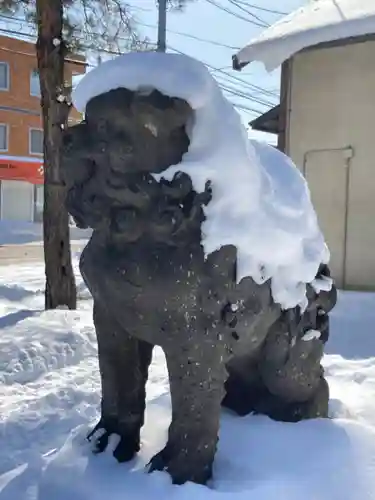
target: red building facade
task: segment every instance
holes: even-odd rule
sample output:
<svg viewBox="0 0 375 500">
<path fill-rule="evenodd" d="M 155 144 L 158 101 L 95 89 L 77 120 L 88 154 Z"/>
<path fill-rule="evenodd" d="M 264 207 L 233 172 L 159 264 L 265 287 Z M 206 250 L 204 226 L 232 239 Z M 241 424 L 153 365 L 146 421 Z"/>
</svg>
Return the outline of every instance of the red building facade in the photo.
<svg viewBox="0 0 375 500">
<path fill-rule="evenodd" d="M 0 215 L 2 219 L 30 221 L 41 220 L 43 204 L 43 136 L 40 97 L 39 77 L 34 43 L 3 36 L 0 36 L 0 187 Z M 84 58 L 77 56 L 72 56 L 66 60 L 65 69 L 65 79 L 70 85 L 73 76 L 85 73 L 86 66 Z M 73 109 L 71 113 L 71 120 L 75 121 L 81 119 L 79 113 Z"/>
</svg>

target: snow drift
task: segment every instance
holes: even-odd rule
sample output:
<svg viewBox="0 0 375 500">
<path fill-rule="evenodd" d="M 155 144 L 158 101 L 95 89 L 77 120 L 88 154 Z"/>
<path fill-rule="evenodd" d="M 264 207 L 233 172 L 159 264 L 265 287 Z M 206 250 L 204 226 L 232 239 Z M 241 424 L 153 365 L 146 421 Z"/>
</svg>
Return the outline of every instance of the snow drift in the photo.
<svg viewBox="0 0 375 500">
<path fill-rule="evenodd" d="M 249 275 L 260 284 L 271 278 L 273 299 L 285 309 L 298 305 L 306 307 L 305 284 L 313 281 L 320 264 L 329 260 L 329 253 L 319 228 L 306 183 L 299 171 L 287 157 L 270 146 L 250 141 L 238 114 L 232 105 L 223 95 L 217 84 L 204 65 L 193 59 L 183 55 L 147 52 L 127 54 L 102 64 L 90 72 L 80 81 L 73 94 L 74 105 L 82 112 L 89 100 L 103 93 L 121 87 L 134 91 L 156 89 L 169 96 L 186 100 L 195 112 L 193 123 L 188 124 L 187 130 L 191 143 L 188 151 L 180 164 L 172 166 L 158 176 L 171 180 L 176 172 L 185 172 L 190 175 L 196 192 L 203 192 L 207 181 L 212 185 L 212 200 L 205 209 L 206 219 L 202 227 L 202 242 L 206 255 L 225 245 L 237 246 L 238 270 L 237 280 Z"/>
<path fill-rule="evenodd" d="M 32 263 L 20 266 L 0 266 L 0 500 L 153 500 L 157 499 L 186 500 L 193 497 L 197 500 L 375 500 L 375 339 L 373 332 L 375 317 L 375 294 L 340 293 L 339 302 L 332 315 L 332 329 L 324 364 L 331 391 L 331 419 L 307 421 L 294 424 L 275 422 L 263 416 L 236 417 L 223 410 L 219 446 L 214 465 L 214 479 L 208 488 L 193 484 L 180 487 L 172 485 L 168 473 L 145 474 L 145 466 L 150 458 L 165 445 L 171 415 L 168 376 L 164 357 L 160 349 L 155 349 L 147 387 L 147 403 L 146 422 L 142 432 L 142 451 L 130 464 L 118 464 L 109 451 L 100 456 L 94 456 L 84 436 L 97 420 L 100 406 L 100 382 L 95 336 L 92 320 L 92 302 L 86 294 L 77 311 L 43 311 L 44 265 Z M 78 286 L 83 287 L 75 259 Z"/>
</svg>

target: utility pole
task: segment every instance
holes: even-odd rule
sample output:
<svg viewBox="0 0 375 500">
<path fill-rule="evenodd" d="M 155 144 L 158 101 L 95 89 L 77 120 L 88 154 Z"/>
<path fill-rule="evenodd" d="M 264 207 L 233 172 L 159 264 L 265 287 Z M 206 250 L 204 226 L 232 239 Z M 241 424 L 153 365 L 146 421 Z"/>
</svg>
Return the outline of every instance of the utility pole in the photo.
<svg viewBox="0 0 375 500">
<path fill-rule="evenodd" d="M 157 51 L 162 52 L 166 52 L 166 39 L 167 5 L 167 0 L 158 0 L 158 32 Z"/>
</svg>

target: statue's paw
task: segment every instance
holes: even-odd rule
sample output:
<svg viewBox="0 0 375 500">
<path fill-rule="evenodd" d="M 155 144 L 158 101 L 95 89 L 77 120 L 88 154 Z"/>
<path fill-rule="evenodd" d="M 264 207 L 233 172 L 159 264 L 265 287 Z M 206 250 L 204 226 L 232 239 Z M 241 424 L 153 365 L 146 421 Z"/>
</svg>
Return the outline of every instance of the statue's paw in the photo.
<svg viewBox="0 0 375 500">
<path fill-rule="evenodd" d="M 202 456 L 196 453 L 190 453 L 184 450 L 174 453 L 173 454 L 167 445 L 163 450 L 156 454 L 151 460 L 148 465 L 148 472 L 150 473 L 156 471 L 164 471 L 168 472 L 172 479 L 173 484 L 181 485 L 189 481 L 200 484 L 205 484 L 212 478 L 212 461 L 205 462 L 202 460 Z"/>
<path fill-rule="evenodd" d="M 113 452 L 113 455 L 116 459 L 120 463 L 129 461 L 133 459 L 135 455 L 140 449 L 140 442 L 139 435 L 130 435 L 129 433 L 119 432 L 115 430 L 113 424 L 106 424 L 106 422 L 101 419 L 91 432 L 87 436 L 88 441 L 92 442 L 93 446 L 93 453 L 98 454 L 103 452 L 107 449 L 111 436 L 118 436 L 120 439 Z"/>
<path fill-rule="evenodd" d="M 152 458 L 148 464 L 148 472 L 151 473 L 155 471 L 163 471 L 167 468 L 171 454 L 169 450 L 168 449 L 168 444 L 166 447 L 159 452 Z"/>
<path fill-rule="evenodd" d="M 93 453 L 99 453 L 103 452 L 107 448 L 109 440 L 110 433 L 105 424 L 102 418 L 96 425 L 89 433 L 86 438 L 91 443 L 93 443 Z"/>
<path fill-rule="evenodd" d="M 292 422 L 297 422 L 302 420 L 318 418 L 327 418 L 329 407 L 329 388 L 325 379 L 321 377 L 317 388 L 306 401 L 298 402 L 293 402 L 289 401 L 284 398 L 265 393 L 265 397 L 258 402 L 255 413 L 267 415 L 272 419 L 277 421 Z"/>
<path fill-rule="evenodd" d="M 113 452 L 113 455 L 119 463 L 127 462 L 133 459 L 135 455 L 139 452 L 140 448 L 140 443 L 139 439 L 133 439 L 128 436 L 120 436 L 120 440 Z"/>
</svg>

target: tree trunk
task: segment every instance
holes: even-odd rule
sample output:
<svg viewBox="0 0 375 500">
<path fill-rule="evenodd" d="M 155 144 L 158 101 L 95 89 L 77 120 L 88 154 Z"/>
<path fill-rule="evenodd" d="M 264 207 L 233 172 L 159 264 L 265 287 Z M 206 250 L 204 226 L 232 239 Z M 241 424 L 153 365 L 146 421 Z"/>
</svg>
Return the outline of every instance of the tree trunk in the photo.
<svg viewBox="0 0 375 500">
<path fill-rule="evenodd" d="M 38 66 L 40 78 L 44 137 L 44 248 L 46 280 L 45 301 L 45 309 L 54 309 L 60 306 L 66 306 L 70 309 L 76 309 L 76 291 L 75 280 L 71 260 L 69 228 L 69 216 L 65 207 L 66 189 L 62 179 L 60 167 L 63 129 L 67 126 L 69 110 L 69 105 L 64 96 L 64 70 L 65 46 L 62 40 L 63 7 L 61 0 L 36 0 L 38 29 L 37 52 Z"/>
</svg>

